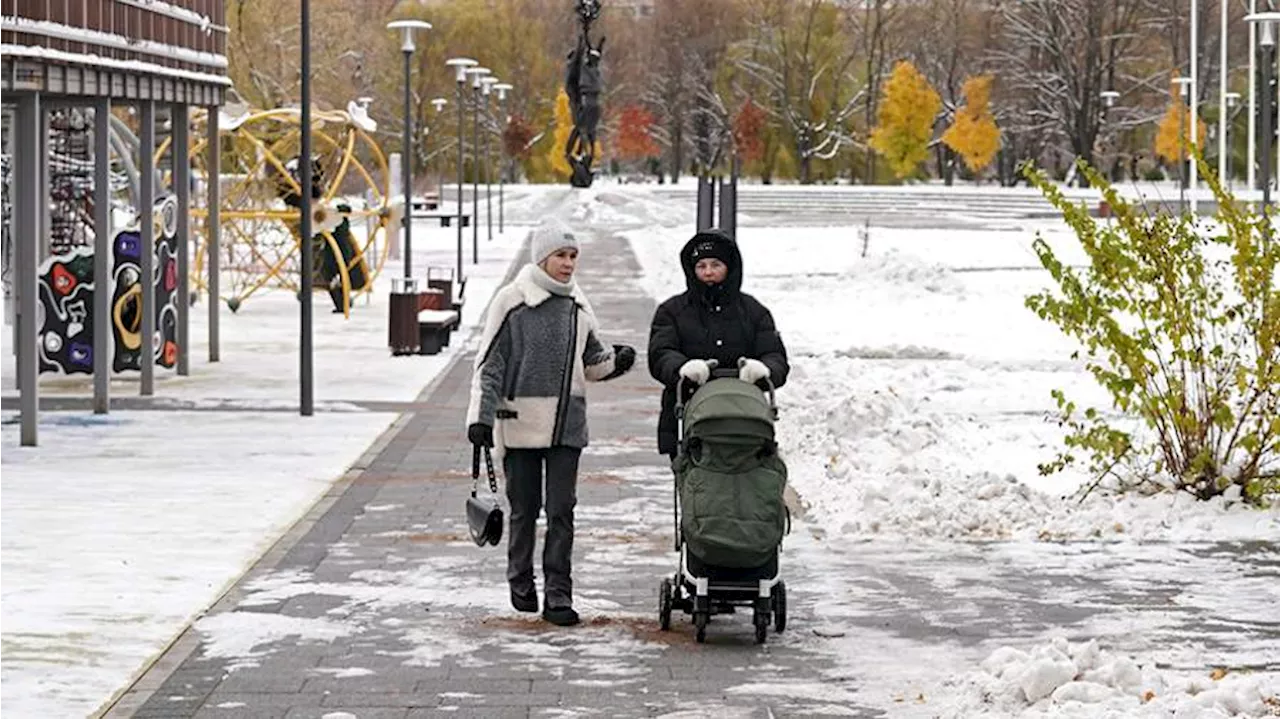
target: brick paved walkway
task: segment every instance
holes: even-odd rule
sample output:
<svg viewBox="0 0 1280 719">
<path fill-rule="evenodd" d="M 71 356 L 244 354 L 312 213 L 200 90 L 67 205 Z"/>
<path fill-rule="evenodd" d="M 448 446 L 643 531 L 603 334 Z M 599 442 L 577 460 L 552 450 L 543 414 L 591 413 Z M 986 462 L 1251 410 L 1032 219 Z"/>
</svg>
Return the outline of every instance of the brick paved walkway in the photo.
<svg viewBox="0 0 1280 719">
<path fill-rule="evenodd" d="M 582 459 L 575 553 L 576 602 L 585 624 L 564 630 L 510 609 L 504 580 L 505 546 L 478 548 L 468 540 L 461 510 L 469 482 L 470 449 L 462 433 L 471 361 L 468 354 L 423 394 L 426 408 L 403 416 L 299 526 L 161 659 L 117 705 L 111 716 L 375 719 L 414 717 L 669 716 L 773 717 L 830 714 L 879 716 L 850 705 L 847 685 L 812 691 L 831 661 L 812 651 L 804 592 L 792 590 L 791 629 L 756 647 L 748 613 L 715 619 L 707 645 L 696 645 L 688 619 L 678 613 L 671 633 L 656 628 L 656 588 L 661 577 L 673 570 L 670 472 L 653 447 L 658 391 L 641 362 L 625 379 L 590 387 L 591 446 Z M 625 240 L 603 235 L 585 242 L 581 278 L 601 321 L 606 340 L 644 347 L 653 304 L 635 281 L 640 271 Z M 757 687 L 789 684 L 811 688 L 798 692 Z"/>
<path fill-rule="evenodd" d="M 1272 672 L 1280 629 L 1270 612 L 1241 610 L 1239 588 L 1278 586 L 1280 564 L 1274 543 L 1155 544 L 883 541 L 823 541 L 819 529 L 801 518 L 785 545 L 783 564 L 791 607 L 788 631 L 755 647 L 748 615 L 716 618 L 705 646 L 696 644 L 687 618 L 679 615 L 671 633 L 656 630 L 656 583 L 673 569 L 670 473 L 653 448 L 658 389 L 640 365 L 624 380 L 590 387 L 592 444 L 582 461 L 575 555 L 576 601 L 585 623 L 562 630 L 510 609 L 504 579 L 505 547 L 476 548 L 467 538 L 461 512 L 469 481 L 469 453 L 462 426 L 471 357 L 465 356 L 414 402 L 395 407 L 406 412 L 314 509 L 125 695 L 108 716 L 362 719 L 425 717 L 769 717 L 938 713 L 935 680 L 971 669 L 997 645 L 1041 641 L 1048 632 L 1066 632 L 1074 642 L 1096 638 L 1111 650 L 1160 657 L 1193 668 L 1208 664 Z M 644 345 L 653 304 L 636 283 L 639 270 L 626 242 L 606 234 L 585 242 L 581 277 L 610 341 Z M 549 195 L 530 217 L 564 209 L 563 198 Z"/>
</svg>

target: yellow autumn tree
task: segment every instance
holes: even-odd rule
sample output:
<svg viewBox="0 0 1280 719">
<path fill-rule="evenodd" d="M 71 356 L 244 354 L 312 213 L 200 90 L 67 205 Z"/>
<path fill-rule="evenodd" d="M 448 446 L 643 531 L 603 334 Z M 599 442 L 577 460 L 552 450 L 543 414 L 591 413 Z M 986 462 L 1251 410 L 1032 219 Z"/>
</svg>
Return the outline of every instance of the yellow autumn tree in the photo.
<svg viewBox="0 0 1280 719">
<path fill-rule="evenodd" d="M 1181 94 L 1181 88 L 1175 84 L 1171 89 L 1171 103 L 1159 125 L 1155 143 L 1156 155 L 1171 163 L 1177 163 L 1181 159 L 1190 158 L 1190 147 L 1183 146 L 1183 142 L 1191 142 L 1190 127 L 1190 113 L 1186 103 Z M 1195 143 L 1198 148 L 1204 148 L 1207 131 L 1205 123 L 1197 117 L 1197 129 Z"/>
<path fill-rule="evenodd" d="M 552 146 L 547 153 L 547 159 L 553 172 L 559 180 L 566 180 L 572 175 L 572 169 L 564 155 L 565 147 L 573 128 L 573 120 L 567 93 L 562 88 L 558 94 L 554 113 L 555 121 L 555 127 Z"/>
<path fill-rule="evenodd" d="M 976 173 L 988 166 L 1000 148 L 1000 133 L 990 109 L 990 97 L 993 78 L 990 74 L 967 78 L 962 89 L 966 104 L 957 111 L 954 122 L 942 136 L 942 141 L 962 157 L 970 170 Z"/>
<path fill-rule="evenodd" d="M 941 98 L 911 62 L 903 60 L 897 63 L 885 86 L 878 113 L 878 123 L 871 133 L 870 146 L 885 157 L 896 176 L 901 178 L 913 173 L 921 162 L 927 159 L 936 116 L 941 106 Z"/>
<path fill-rule="evenodd" d="M 559 180 L 567 180 L 572 174 L 572 168 L 565 156 L 565 148 L 573 129 L 574 123 L 567 93 L 562 89 L 558 92 L 555 110 L 555 128 L 552 140 L 553 144 L 546 154 L 546 160 L 549 164 L 551 170 Z M 598 130 L 597 139 L 593 148 L 595 163 L 594 167 L 599 167 L 602 157 Z"/>
</svg>

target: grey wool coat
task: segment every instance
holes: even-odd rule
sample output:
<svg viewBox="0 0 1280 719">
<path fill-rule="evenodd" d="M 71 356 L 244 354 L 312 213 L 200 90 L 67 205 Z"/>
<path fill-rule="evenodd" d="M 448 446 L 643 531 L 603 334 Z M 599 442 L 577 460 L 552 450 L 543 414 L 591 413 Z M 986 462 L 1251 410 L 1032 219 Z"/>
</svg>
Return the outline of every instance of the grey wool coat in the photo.
<svg viewBox="0 0 1280 719">
<path fill-rule="evenodd" d="M 506 448 L 586 447 L 588 443 L 585 388 L 587 381 L 600 381 L 616 377 L 613 347 L 602 344 L 597 335 L 597 321 L 588 300 L 576 284 L 564 285 L 553 280 L 538 265 L 525 265 L 512 283 L 498 290 L 489 307 L 473 371 L 467 424 L 478 423 L 494 426 L 494 442 L 500 454 Z"/>
</svg>

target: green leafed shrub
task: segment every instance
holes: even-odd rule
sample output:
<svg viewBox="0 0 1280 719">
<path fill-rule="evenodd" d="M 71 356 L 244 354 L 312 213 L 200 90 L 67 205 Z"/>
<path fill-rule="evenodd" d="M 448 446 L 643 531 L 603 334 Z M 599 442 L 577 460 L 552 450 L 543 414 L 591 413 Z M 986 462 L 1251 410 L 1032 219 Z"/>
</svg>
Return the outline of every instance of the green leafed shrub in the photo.
<svg viewBox="0 0 1280 719">
<path fill-rule="evenodd" d="M 1054 282 L 1049 290 L 1027 297 L 1026 306 L 1082 345 L 1075 355 L 1112 398 L 1112 410 L 1081 409 L 1061 391 L 1054 391 L 1061 423 L 1068 431 L 1063 451 L 1039 470 L 1047 475 L 1085 458 L 1095 479 L 1085 494 L 1103 482 L 1121 488 L 1176 488 L 1208 500 L 1236 487 L 1249 502 L 1267 503 L 1280 491 L 1280 351 L 1280 244 L 1266 234 L 1263 217 L 1240 204 L 1225 192 L 1202 161 L 1201 169 L 1213 190 L 1219 209 L 1212 221 L 1150 213 L 1125 201 L 1099 173 L 1082 163 L 1080 167 L 1113 210 L 1114 220 L 1094 220 L 1082 205 L 1073 204 L 1038 170 L 1028 167 L 1027 176 L 1061 212 L 1089 257 L 1086 269 L 1067 267 L 1040 236 L 1032 245 Z"/>
</svg>

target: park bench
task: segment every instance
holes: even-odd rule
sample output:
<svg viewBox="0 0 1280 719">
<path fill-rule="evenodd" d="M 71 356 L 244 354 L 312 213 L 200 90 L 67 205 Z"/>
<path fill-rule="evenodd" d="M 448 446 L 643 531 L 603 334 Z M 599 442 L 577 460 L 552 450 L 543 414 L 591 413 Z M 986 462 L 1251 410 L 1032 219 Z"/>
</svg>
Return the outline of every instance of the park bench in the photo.
<svg viewBox="0 0 1280 719">
<path fill-rule="evenodd" d="M 453 331 L 457 329 L 460 321 L 459 312 L 452 310 L 425 309 L 418 312 L 419 342 L 419 353 L 427 355 L 437 354 L 445 347 L 449 346 L 449 341 Z"/>
<path fill-rule="evenodd" d="M 412 218 L 416 220 L 425 219 L 435 219 L 439 221 L 441 227 L 451 227 L 453 219 L 459 216 L 455 214 L 449 214 L 434 212 L 427 212 L 423 213 L 415 213 Z M 461 217 L 461 226 L 465 228 L 470 226 L 470 214 L 463 214 Z"/>
<path fill-rule="evenodd" d="M 414 354 L 437 354 L 444 348 L 449 346 L 452 334 L 459 327 L 465 292 L 465 280 L 455 287 L 452 268 L 428 267 L 427 289 L 418 291 L 418 280 L 393 277 L 393 286 L 390 298 L 389 346 L 394 356 Z"/>
<path fill-rule="evenodd" d="M 465 299 L 465 280 L 455 286 L 452 268 L 428 267 L 427 292 L 422 294 L 431 297 L 431 303 L 419 303 L 418 322 L 420 354 L 434 354 L 449 346 L 452 333 L 459 327 L 461 314 Z"/>
<path fill-rule="evenodd" d="M 438 193 L 430 192 L 411 198 L 412 209 L 415 214 L 420 211 L 424 212 L 438 209 L 440 200 Z"/>
</svg>

